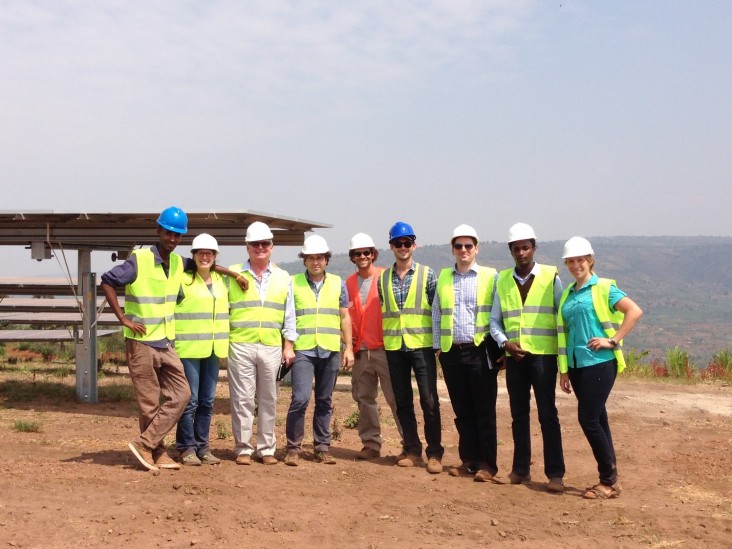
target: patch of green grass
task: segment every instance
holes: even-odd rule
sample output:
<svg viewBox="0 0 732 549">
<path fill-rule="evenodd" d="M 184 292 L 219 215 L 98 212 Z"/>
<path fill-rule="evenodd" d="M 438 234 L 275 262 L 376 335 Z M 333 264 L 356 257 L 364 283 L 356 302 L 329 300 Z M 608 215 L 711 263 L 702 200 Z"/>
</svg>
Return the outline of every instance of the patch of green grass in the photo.
<svg viewBox="0 0 732 549">
<path fill-rule="evenodd" d="M 217 439 L 224 440 L 228 439 L 233 435 L 229 429 L 228 424 L 225 420 L 217 420 L 215 424 L 216 429 Z"/>
<path fill-rule="evenodd" d="M 355 409 L 348 417 L 343 420 L 343 424 L 346 428 L 350 429 L 354 429 L 358 427 L 359 419 L 360 415 L 358 409 Z"/>
<path fill-rule="evenodd" d="M 107 385 L 99 387 L 98 393 L 100 401 L 113 402 L 126 402 L 135 400 L 135 393 L 133 385 L 121 384 L 115 384 L 113 385 Z"/>
<path fill-rule="evenodd" d="M 31 401 L 42 398 L 48 398 L 57 401 L 70 401 L 75 399 L 75 388 L 70 386 L 57 383 L 14 380 L 0 381 L 0 395 L 6 398 L 8 402 L 13 403 Z"/>
<path fill-rule="evenodd" d="M 18 432 L 35 433 L 40 432 L 41 424 L 42 422 L 38 421 L 16 420 L 13 425 L 13 429 Z"/>
<path fill-rule="evenodd" d="M 53 376 L 59 378 L 63 378 L 68 377 L 71 373 L 71 368 L 68 366 L 63 366 L 56 368 L 53 372 Z"/>
</svg>

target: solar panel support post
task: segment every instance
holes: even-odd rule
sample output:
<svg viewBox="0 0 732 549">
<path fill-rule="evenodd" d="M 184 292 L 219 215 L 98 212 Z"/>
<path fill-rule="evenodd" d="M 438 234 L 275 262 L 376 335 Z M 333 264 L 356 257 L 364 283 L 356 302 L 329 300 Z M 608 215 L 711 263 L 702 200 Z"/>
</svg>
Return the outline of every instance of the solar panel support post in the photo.
<svg viewBox="0 0 732 549">
<path fill-rule="evenodd" d="M 76 336 L 76 392 L 78 401 L 86 403 L 96 403 L 98 399 L 97 374 L 97 330 L 96 291 L 96 273 L 91 272 L 91 249 L 78 249 L 78 271 L 79 295 L 82 301 L 83 313 L 82 332 L 80 337 Z"/>
</svg>

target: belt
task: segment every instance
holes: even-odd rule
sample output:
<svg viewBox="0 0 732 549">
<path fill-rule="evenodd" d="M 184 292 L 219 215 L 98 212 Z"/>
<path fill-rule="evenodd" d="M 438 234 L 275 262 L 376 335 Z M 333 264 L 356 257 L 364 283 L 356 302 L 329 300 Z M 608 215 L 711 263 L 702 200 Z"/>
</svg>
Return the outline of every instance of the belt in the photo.
<svg viewBox="0 0 732 549">
<path fill-rule="evenodd" d="M 479 346 L 476 346 L 474 342 L 471 342 L 467 343 L 453 344 L 450 349 L 450 352 L 457 350 L 461 350 L 474 349 L 478 347 Z"/>
</svg>

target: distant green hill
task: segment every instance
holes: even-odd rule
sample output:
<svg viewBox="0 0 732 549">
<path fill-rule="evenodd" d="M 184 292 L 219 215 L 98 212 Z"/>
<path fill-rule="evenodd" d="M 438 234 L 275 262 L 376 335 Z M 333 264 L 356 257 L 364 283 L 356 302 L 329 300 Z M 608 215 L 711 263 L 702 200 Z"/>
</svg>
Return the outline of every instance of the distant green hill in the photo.
<svg viewBox="0 0 732 549">
<path fill-rule="evenodd" d="M 699 366 L 704 366 L 715 352 L 724 348 L 732 348 L 732 237 L 598 237 L 590 239 L 596 254 L 596 272 L 601 276 L 616 279 L 620 288 L 628 293 L 643 309 L 645 314 L 640 323 L 625 343 L 627 348 L 650 351 L 653 356 L 661 356 L 665 349 L 675 346 L 685 349 Z M 488 242 L 480 244 L 479 263 L 501 269 L 509 268 L 513 265 L 506 243 Z M 414 255 L 417 261 L 428 265 L 437 271 L 453 263 L 449 245 L 419 247 Z M 558 265 L 562 281 L 566 284 L 573 280 L 561 263 L 562 241 L 539 243 L 536 258 L 538 262 Z M 339 254 L 332 258 L 328 271 L 348 276 L 355 270 L 347 255 Z M 377 264 L 388 266 L 394 258 L 389 250 L 381 250 Z M 302 262 L 289 262 L 280 265 L 290 272 L 295 273 L 303 269 Z"/>
</svg>

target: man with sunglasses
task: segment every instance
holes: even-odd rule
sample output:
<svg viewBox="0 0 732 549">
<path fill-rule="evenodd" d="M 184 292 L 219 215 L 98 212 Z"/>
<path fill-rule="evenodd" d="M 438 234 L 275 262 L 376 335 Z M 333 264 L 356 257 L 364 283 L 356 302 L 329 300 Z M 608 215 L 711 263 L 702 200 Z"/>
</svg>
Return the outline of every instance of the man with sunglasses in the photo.
<svg viewBox="0 0 732 549">
<path fill-rule="evenodd" d="M 390 247 L 395 257 L 394 265 L 381 273 L 379 280 L 379 295 L 382 307 L 384 338 L 384 343 L 396 404 L 398 418 L 401 425 L 404 439 L 402 452 L 397 458 L 397 466 L 410 467 L 422 462 L 422 443 L 419 437 L 414 407 L 411 374 L 413 369 L 418 389 L 424 418 L 424 430 L 426 442 L 427 471 L 433 475 L 442 472 L 441 462 L 444 451 L 441 441 L 441 421 L 437 388 L 436 362 L 432 346 L 432 305 L 436 288 L 436 276 L 429 267 L 416 263 L 412 257 L 416 247 L 416 236 L 411 226 L 401 221 L 394 224 L 389 232 Z"/>
<path fill-rule="evenodd" d="M 348 307 L 352 325 L 353 347 L 355 354 L 355 361 L 352 372 L 352 395 L 358 406 L 359 413 L 358 430 L 363 446 L 356 456 L 357 459 L 367 460 L 376 458 L 381 455 L 382 440 L 378 407 L 376 399 L 380 382 L 383 395 L 394 416 L 396 425 L 401 435 L 401 426 L 398 419 L 393 391 L 384 347 L 381 306 L 378 298 L 377 281 L 383 269 L 374 264 L 378 257 L 378 252 L 371 237 L 364 233 L 357 233 L 351 239 L 349 249 L 350 260 L 358 269 L 345 280 L 348 294 Z"/>
<path fill-rule="evenodd" d="M 497 477 L 497 427 L 496 414 L 498 359 L 501 353 L 492 339 L 488 337 L 491 306 L 494 299 L 497 269 L 477 265 L 476 260 L 479 249 L 479 240 L 476 230 L 468 225 L 460 225 L 454 229 L 451 241 L 452 252 L 455 259 L 455 266 L 441 270 L 432 311 L 434 349 L 439 358 L 455 415 L 455 422 L 459 437 L 458 449 L 461 465 L 449 469 L 450 476 L 472 476 L 474 481 L 503 484 Z"/>
<path fill-rule="evenodd" d="M 557 377 L 557 310 L 563 290 L 556 266 L 541 265 L 535 262 L 536 238 L 533 228 L 525 223 L 517 223 L 509 229 L 508 247 L 515 263 L 514 268 L 501 271 L 498 278 L 496 297 L 492 305 L 490 328 L 492 337 L 506 352 L 506 382 L 511 410 L 514 451 L 512 470 L 509 476 L 511 484 L 530 483 L 531 446 L 530 425 L 531 388 L 533 388 L 542 433 L 544 456 L 544 471 L 549 481 L 546 487 L 549 492 L 564 493 L 563 477 L 565 473 L 561 433 L 555 401 L 555 389 Z"/>
<path fill-rule="evenodd" d="M 264 465 L 274 465 L 279 462 L 275 457 L 276 439 L 274 434 L 277 396 L 277 374 L 282 361 L 290 365 L 295 357 L 294 342 L 297 338 L 292 283 L 288 273 L 270 262 L 273 249 L 273 233 L 267 225 L 261 222 L 254 222 L 246 230 L 246 246 L 249 258 L 246 263 L 230 266 L 231 270 L 240 274 L 250 282 L 246 292 L 236 285 L 229 285 L 230 315 L 230 341 L 228 363 L 228 375 L 233 433 L 235 440 L 236 464 L 250 465 L 255 449 L 251 443 L 256 396 L 258 416 L 256 454 Z"/>
</svg>

